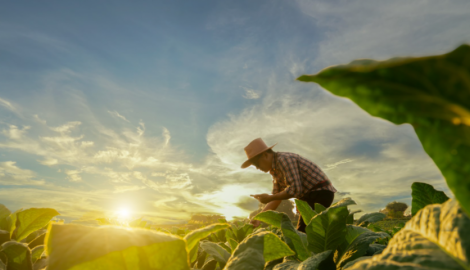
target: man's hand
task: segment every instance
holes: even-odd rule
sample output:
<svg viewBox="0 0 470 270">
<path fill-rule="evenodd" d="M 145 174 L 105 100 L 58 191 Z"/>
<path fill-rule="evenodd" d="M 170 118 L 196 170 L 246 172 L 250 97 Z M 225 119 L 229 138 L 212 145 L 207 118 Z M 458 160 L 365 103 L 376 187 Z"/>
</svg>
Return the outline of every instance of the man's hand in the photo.
<svg viewBox="0 0 470 270">
<path fill-rule="evenodd" d="M 253 218 L 250 222 L 253 226 L 255 228 L 257 227 L 262 223 L 258 220 L 254 220 Z"/>
<path fill-rule="evenodd" d="M 272 200 L 272 195 L 266 194 L 257 194 L 253 195 L 249 195 L 251 196 L 258 200 L 260 202 L 264 204 L 266 204 L 272 201 L 273 199 Z"/>
</svg>

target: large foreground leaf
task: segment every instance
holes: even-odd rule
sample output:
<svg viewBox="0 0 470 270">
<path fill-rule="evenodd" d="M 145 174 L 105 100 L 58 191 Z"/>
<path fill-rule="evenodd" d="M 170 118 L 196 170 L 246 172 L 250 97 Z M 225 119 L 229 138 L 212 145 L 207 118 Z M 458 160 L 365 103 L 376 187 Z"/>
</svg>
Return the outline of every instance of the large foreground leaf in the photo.
<svg viewBox="0 0 470 270">
<path fill-rule="evenodd" d="M 14 213 L 15 217 L 14 219 L 11 219 L 16 221 L 15 225 L 16 229 L 16 240 L 20 241 L 25 238 L 30 234 L 35 231 L 47 225 L 51 219 L 55 216 L 60 215 L 55 209 L 47 208 L 31 208 L 25 210 Z"/>
<path fill-rule="evenodd" d="M 308 225 L 313 217 L 317 214 L 306 201 L 295 199 L 295 202 L 297 210 L 299 211 L 302 218 L 305 224 Z"/>
<path fill-rule="evenodd" d="M 410 123 L 414 128 L 425 150 L 434 161 L 445 177 L 449 187 L 453 192 L 465 211 L 470 215 L 470 182 L 467 178 L 470 174 L 470 121 L 470 46 L 463 45 L 450 53 L 438 56 L 415 58 L 402 58 L 379 62 L 371 60 L 363 60 L 355 61 L 348 65 L 336 66 L 325 69 L 316 75 L 299 77 L 298 80 L 317 83 L 334 94 L 351 99 L 363 109 L 372 115 L 386 119 L 396 124 Z"/>
<path fill-rule="evenodd" d="M 281 229 L 285 240 L 289 247 L 296 252 L 296 256 L 302 261 L 306 259 L 311 255 L 307 248 L 304 244 L 298 232 L 294 227 L 291 221 L 288 216 L 284 213 L 273 211 L 266 211 L 260 213 L 254 217 L 255 220 L 259 220 L 276 227 Z"/>
<path fill-rule="evenodd" d="M 184 237 L 187 243 L 187 248 L 191 255 L 190 261 L 193 262 L 197 259 L 198 248 L 198 244 L 200 240 L 207 237 L 212 233 L 228 228 L 231 225 L 224 223 L 226 224 L 213 224 L 197 230 L 195 230 L 188 234 Z"/>
<path fill-rule="evenodd" d="M 414 182 L 411 187 L 412 189 L 412 205 L 411 212 L 413 216 L 420 210 L 426 206 L 430 204 L 439 204 L 443 203 L 449 199 L 446 194 L 442 191 L 438 191 L 431 185 L 424 183 L 418 182 Z"/>
<path fill-rule="evenodd" d="M 32 270 L 31 253 L 30 249 L 25 244 L 14 241 L 10 241 L 2 244 L 1 248 L 1 252 L 6 256 L 8 261 L 7 264 L 7 270 Z"/>
<path fill-rule="evenodd" d="M 10 225 L 8 219 L 7 219 L 8 217 L 11 213 L 9 209 L 2 204 L 0 204 L 0 230 L 9 230 Z"/>
<path fill-rule="evenodd" d="M 287 244 L 282 241 L 278 236 L 270 232 L 262 232 L 260 233 L 251 235 L 238 245 L 233 254 L 230 258 L 226 266 L 225 270 L 238 270 L 243 269 L 258 270 L 263 270 L 265 263 L 274 260 L 287 256 L 291 256 L 296 253 L 290 249 Z"/>
<path fill-rule="evenodd" d="M 376 255 L 369 259 L 360 261 L 347 269 L 354 270 L 365 269 L 372 270 L 387 269 L 394 270 L 415 269 L 419 270 L 430 269 L 462 270 L 470 268 L 470 234 L 467 232 L 470 227 L 470 219 L 462 210 L 456 200 L 450 200 L 440 206 L 436 204 L 427 206 L 417 213 L 411 220 L 406 223 L 405 227 L 392 238 L 387 246 L 380 255 Z"/>
<path fill-rule="evenodd" d="M 342 207 L 330 208 L 315 216 L 307 226 L 306 231 L 309 244 L 308 248 L 315 253 L 320 253 L 329 250 L 336 250 L 337 246 L 343 242 L 346 232 L 346 220 L 349 214 L 349 212 L 345 206 Z"/>
<path fill-rule="evenodd" d="M 130 229 L 119 227 L 106 226 L 100 227 L 90 227 L 72 224 L 64 225 L 52 224 L 46 237 L 46 252 L 49 256 L 48 270 L 90 270 L 94 269 L 135 270 L 165 269 L 170 270 L 189 270 L 189 264 L 185 241 L 179 237 L 144 229 Z"/>
<path fill-rule="evenodd" d="M 226 264 L 231 255 L 231 254 L 218 244 L 211 242 L 202 242 L 201 244 L 201 248 L 208 254 L 212 256 L 221 266 L 223 268 Z"/>
</svg>

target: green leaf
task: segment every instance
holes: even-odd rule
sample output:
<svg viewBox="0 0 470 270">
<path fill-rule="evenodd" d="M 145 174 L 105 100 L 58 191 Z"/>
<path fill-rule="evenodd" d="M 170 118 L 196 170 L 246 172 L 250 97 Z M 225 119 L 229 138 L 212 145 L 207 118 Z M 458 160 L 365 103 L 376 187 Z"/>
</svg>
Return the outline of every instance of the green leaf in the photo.
<svg viewBox="0 0 470 270">
<path fill-rule="evenodd" d="M 30 249 L 24 244 L 14 241 L 10 241 L 2 244 L 2 253 L 6 255 L 8 260 L 7 267 L 8 270 L 32 270 L 31 253 Z"/>
<path fill-rule="evenodd" d="M 291 256 L 295 254 L 278 236 L 270 232 L 262 232 L 257 234 L 251 235 L 238 245 L 233 254 L 230 258 L 224 270 L 254 269 L 264 269 L 265 263 L 274 260 L 287 256 Z"/>
<path fill-rule="evenodd" d="M 237 229 L 237 238 L 238 242 L 240 242 L 244 240 L 247 236 L 253 232 L 253 225 L 248 223 L 247 223 Z"/>
<path fill-rule="evenodd" d="M 226 264 L 231 255 L 229 252 L 228 252 L 222 247 L 215 243 L 211 242 L 201 242 L 201 247 L 205 252 L 213 257 L 221 266 L 223 268 Z"/>
<path fill-rule="evenodd" d="M 346 207 L 342 207 L 330 208 L 315 216 L 307 226 L 306 231 L 309 243 L 308 249 L 316 253 L 320 253 L 329 250 L 336 250 L 336 247 L 343 242 L 346 234 L 346 219 L 349 213 Z"/>
<path fill-rule="evenodd" d="M 233 253 L 233 252 L 236 248 L 238 246 L 238 242 L 232 238 L 228 238 L 230 239 L 228 241 L 232 251 L 231 253 Z"/>
<path fill-rule="evenodd" d="M 369 248 L 369 245 L 379 238 L 385 238 L 389 236 L 384 233 L 377 233 L 365 228 L 351 225 L 348 225 L 347 232 L 345 237 L 346 241 L 343 242 L 338 248 L 335 254 L 335 262 L 338 268 L 342 268 L 345 264 L 358 258 L 366 254 Z"/>
<path fill-rule="evenodd" d="M 349 197 L 345 198 L 343 198 L 343 199 L 337 202 L 331 206 L 330 207 L 330 208 L 334 208 L 346 206 L 351 205 L 356 205 L 357 203 Z"/>
<path fill-rule="evenodd" d="M 44 245 L 44 241 L 46 234 L 47 233 L 44 233 L 42 234 L 37 237 L 32 241 L 28 244 L 29 248 L 32 249 L 37 246 L 40 245 Z"/>
<path fill-rule="evenodd" d="M 315 203 L 315 212 L 320 213 L 324 211 L 325 210 L 327 209 L 322 205 L 318 203 Z"/>
<path fill-rule="evenodd" d="M 311 206 L 306 202 L 301 200 L 295 199 L 295 202 L 297 210 L 299 211 L 304 223 L 308 225 L 313 217 L 318 214 L 311 208 Z"/>
<path fill-rule="evenodd" d="M 230 225 L 228 224 L 214 224 L 207 226 L 197 230 L 195 230 L 188 234 L 184 237 L 187 243 L 187 247 L 191 254 L 195 254 L 190 258 L 191 263 L 195 261 L 197 258 L 197 250 L 196 251 L 192 251 L 192 249 L 196 249 L 198 248 L 198 244 L 200 240 L 207 237 L 211 234 L 220 230 L 227 229 Z"/>
<path fill-rule="evenodd" d="M 266 223 L 274 226 L 280 228 L 283 234 L 285 240 L 289 247 L 296 252 L 297 257 L 302 261 L 306 259 L 310 256 L 310 252 L 308 250 L 304 245 L 300 236 L 297 232 L 288 216 L 284 213 L 269 210 L 269 211 L 262 212 L 255 216 L 254 219 L 262 221 Z"/>
<path fill-rule="evenodd" d="M 281 213 L 276 211 L 269 210 L 260 213 L 256 215 L 253 219 L 258 220 L 271 225 L 278 228 L 281 228 L 282 216 L 282 214 Z"/>
<path fill-rule="evenodd" d="M 9 231 L 1 230 L 0 231 L 0 245 L 4 243 L 5 242 L 11 241 L 10 240 L 10 233 Z"/>
<path fill-rule="evenodd" d="M 366 221 L 370 223 L 377 222 L 383 220 L 386 216 L 385 214 L 377 212 L 372 212 L 374 213 L 368 213 L 361 216 L 357 222 L 357 224 L 359 224 L 365 221 Z"/>
<path fill-rule="evenodd" d="M 321 263 L 329 257 L 332 251 L 330 250 L 317 254 L 315 254 L 304 261 L 300 263 L 295 261 L 288 261 L 277 265 L 272 269 L 275 270 L 304 270 L 313 269 L 311 270 L 319 269 Z"/>
<path fill-rule="evenodd" d="M 349 98 L 362 108 L 373 116 L 380 117 L 396 124 L 410 123 L 413 127 L 425 150 L 433 160 L 444 176 L 450 188 L 466 213 L 470 215 L 470 186 L 468 179 L 470 172 L 470 99 L 470 45 L 462 45 L 453 51 L 443 55 L 415 58 L 397 58 L 386 61 L 361 60 L 352 62 L 348 65 L 330 67 L 315 75 L 310 76 L 306 75 L 299 77 L 298 81 L 315 82 L 336 95 Z"/>
<path fill-rule="evenodd" d="M 40 245 L 38 246 L 37 246 L 31 250 L 31 259 L 33 264 L 42 257 L 43 254 L 45 249 L 44 245 Z"/>
<path fill-rule="evenodd" d="M 362 210 L 355 210 L 357 211 L 350 212 L 347 219 L 347 224 L 353 224 L 354 222 L 354 214 L 360 212 L 362 212 Z"/>
<path fill-rule="evenodd" d="M 186 248 L 186 241 L 177 236 L 161 233 L 146 229 L 117 227 L 109 226 L 93 227 L 71 224 L 63 225 L 51 224 L 46 237 L 46 252 L 49 256 L 48 270 L 81 270 L 104 269 L 122 270 L 135 269 L 189 270 L 189 263 Z"/>
<path fill-rule="evenodd" d="M 369 259 L 360 261 L 348 268 L 348 270 L 363 269 L 375 270 L 378 269 L 397 269 L 401 270 L 408 269 L 435 269 L 458 270 L 470 269 L 470 234 L 467 232 L 470 227 L 470 219 L 463 211 L 456 200 L 449 200 L 443 204 L 438 204 L 428 205 L 416 214 L 411 220 L 406 223 L 405 227 L 392 238 L 381 254 L 375 255 Z"/>
<path fill-rule="evenodd" d="M 442 191 L 438 191 L 431 185 L 424 183 L 418 182 L 414 182 L 411 187 L 412 189 L 412 205 L 411 212 L 413 216 L 421 209 L 430 204 L 442 204 L 450 198 Z"/>
<path fill-rule="evenodd" d="M 6 230 L 8 231 L 10 227 L 9 220 L 7 219 L 11 213 L 9 209 L 7 208 L 2 204 L 0 204 L 0 230 Z"/>
<path fill-rule="evenodd" d="M 56 210 L 49 208 L 31 208 L 15 213 L 16 221 L 16 240 L 20 241 L 25 238 L 31 233 L 42 228 L 43 227 L 48 224 L 51 219 L 55 216 L 60 215 Z"/>
</svg>

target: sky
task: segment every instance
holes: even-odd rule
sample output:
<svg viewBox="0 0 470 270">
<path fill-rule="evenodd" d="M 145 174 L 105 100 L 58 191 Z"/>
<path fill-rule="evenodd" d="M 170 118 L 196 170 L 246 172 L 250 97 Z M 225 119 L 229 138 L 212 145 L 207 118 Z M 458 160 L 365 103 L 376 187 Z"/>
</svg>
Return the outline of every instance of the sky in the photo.
<svg viewBox="0 0 470 270">
<path fill-rule="evenodd" d="M 55 208 L 65 220 L 84 219 L 116 214 L 120 209 L 127 209 L 132 217 L 142 217 L 157 224 L 182 223 L 196 213 L 225 215 L 228 219 L 247 216 L 259 205 L 249 194 L 272 192 L 271 176 L 252 167 L 243 170 L 239 167 L 246 159 L 243 148 L 252 140 L 260 137 L 276 151 L 298 153 L 323 168 L 337 190 L 336 199 L 352 197 L 364 213 L 378 211 L 391 201 L 411 202 L 411 184 L 416 181 L 428 183 L 452 196 L 440 172 L 424 151 L 411 125 L 396 125 L 369 115 L 348 99 L 337 97 L 315 84 L 295 81 L 302 74 L 314 74 L 331 65 L 344 64 L 359 58 L 383 60 L 399 56 L 420 56 L 446 53 L 461 44 L 470 42 L 470 2 L 466 0 L 426 0 L 404 1 L 351 0 L 167 1 L 36 1 L 25 4 L 18 1 L 3 1 L 0 11 L 0 202 L 13 211 L 34 207 Z"/>
</svg>

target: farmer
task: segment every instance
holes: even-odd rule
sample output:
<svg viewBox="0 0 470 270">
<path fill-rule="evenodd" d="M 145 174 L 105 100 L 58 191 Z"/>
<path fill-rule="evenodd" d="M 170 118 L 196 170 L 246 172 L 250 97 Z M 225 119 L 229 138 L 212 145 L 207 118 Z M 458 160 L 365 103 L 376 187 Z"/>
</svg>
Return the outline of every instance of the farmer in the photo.
<svg viewBox="0 0 470 270">
<path fill-rule="evenodd" d="M 286 152 L 275 152 L 271 149 L 277 144 L 268 147 L 260 137 L 249 143 L 244 149 L 248 158 L 242 165 L 241 168 L 246 168 L 253 164 L 258 169 L 264 172 L 272 174 L 273 184 L 272 194 L 263 194 L 249 195 L 255 198 L 260 202 L 266 205 L 262 211 L 275 210 L 284 199 L 296 198 L 305 201 L 314 209 L 314 204 L 319 203 L 325 207 L 329 207 L 333 201 L 336 190 L 324 172 L 314 163 L 297 154 Z M 305 232 L 306 225 L 300 215 L 297 226 L 297 230 Z M 256 227 L 260 225 L 260 221 L 254 220 L 250 222 Z"/>
</svg>

